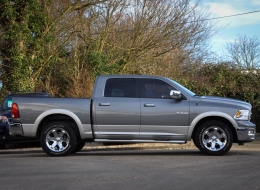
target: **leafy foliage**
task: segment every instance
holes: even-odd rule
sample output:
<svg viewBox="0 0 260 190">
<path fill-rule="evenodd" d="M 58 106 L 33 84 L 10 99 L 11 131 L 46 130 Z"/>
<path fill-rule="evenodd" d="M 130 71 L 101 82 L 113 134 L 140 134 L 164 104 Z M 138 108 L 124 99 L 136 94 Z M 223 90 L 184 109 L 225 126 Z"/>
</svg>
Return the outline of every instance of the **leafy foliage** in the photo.
<svg viewBox="0 0 260 190">
<path fill-rule="evenodd" d="M 11 1 L 7 0 L 3 0 L 0 7 L 0 22 L 3 33 L 0 47 L 0 51 L 2 56 L 1 73 L 3 89 L 11 91 L 29 91 L 34 90 L 39 72 L 46 63 L 46 46 L 52 39 L 50 35 L 45 35 L 44 33 L 45 29 L 48 25 L 49 20 L 42 5 L 36 0 L 17 0 Z"/>
</svg>

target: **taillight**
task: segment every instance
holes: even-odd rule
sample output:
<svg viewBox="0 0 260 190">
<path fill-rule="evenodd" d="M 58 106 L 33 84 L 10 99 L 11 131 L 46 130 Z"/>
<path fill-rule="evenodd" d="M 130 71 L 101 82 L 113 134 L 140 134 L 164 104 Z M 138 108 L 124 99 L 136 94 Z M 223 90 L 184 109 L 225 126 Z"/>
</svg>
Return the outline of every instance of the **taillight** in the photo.
<svg viewBox="0 0 260 190">
<path fill-rule="evenodd" d="M 12 118 L 20 118 L 19 109 L 17 103 L 13 103 L 12 106 Z"/>
</svg>

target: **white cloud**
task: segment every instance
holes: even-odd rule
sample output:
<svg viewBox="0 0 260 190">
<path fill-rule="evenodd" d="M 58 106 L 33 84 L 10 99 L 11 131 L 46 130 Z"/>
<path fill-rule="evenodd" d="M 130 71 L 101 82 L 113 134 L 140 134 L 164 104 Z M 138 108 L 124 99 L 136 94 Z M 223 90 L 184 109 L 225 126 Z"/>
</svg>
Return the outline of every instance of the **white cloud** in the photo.
<svg viewBox="0 0 260 190">
<path fill-rule="evenodd" d="M 253 11 L 260 10 L 260 1 L 258 0 L 247 0 L 249 1 L 241 0 L 237 0 L 234 4 L 234 0 L 216 1 L 211 0 L 210 2 L 209 0 L 204 2 L 204 5 L 208 7 L 210 12 L 212 13 L 211 17 L 221 17 L 239 14 Z M 255 13 L 243 15 L 218 19 L 218 23 L 223 26 L 235 27 L 247 25 L 255 24 L 260 22 L 260 12 Z"/>
<path fill-rule="evenodd" d="M 255 6 L 260 6 L 260 1 L 258 0 L 251 0 L 252 2 Z M 258 7 L 258 8 L 259 8 L 260 7 Z"/>
<path fill-rule="evenodd" d="M 214 20 L 211 21 L 216 21 L 216 27 L 223 28 L 213 36 L 211 40 L 212 50 L 220 54 L 225 51 L 226 44 L 233 41 L 238 38 L 238 35 L 244 35 L 248 37 L 252 37 L 254 35 L 259 35 L 260 31 L 260 12 L 251 14 L 247 14 L 239 16 L 230 17 Z M 202 0 L 202 9 L 206 7 L 208 8 L 208 12 L 211 13 L 210 18 L 223 17 L 233 15 L 260 10 L 260 0 Z"/>
<path fill-rule="evenodd" d="M 209 10 L 214 16 L 219 17 L 223 16 L 232 15 L 236 14 L 236 12 L 232 6 L 232 5 L 220 3 L 209 3 L 208 6 L 209 6 Z"/>
</svg>

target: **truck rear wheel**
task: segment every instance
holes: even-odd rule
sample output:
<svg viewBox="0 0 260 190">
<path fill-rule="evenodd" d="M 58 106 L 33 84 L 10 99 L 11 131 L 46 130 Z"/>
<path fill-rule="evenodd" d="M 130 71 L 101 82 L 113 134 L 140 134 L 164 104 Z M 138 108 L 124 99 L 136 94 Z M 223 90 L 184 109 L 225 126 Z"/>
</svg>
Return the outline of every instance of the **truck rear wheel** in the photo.
<svg viewBox="0 0 260 190">
<path fill-rule="evenodd" d="M 74 131 L 70 126 L 65 123 L 61 122 L 53 122 L 46 126 L 43 130 L 41 134 L 40 140 L 43 151 L 50 156 L 64 156 L 70 154 L 74 149 L 76 145 L 77 141 L 76 135 Z"/>
<path fill-rule="evenodd" d="M 198 147 L 200 151 L 208 155 L 216 156 L 220 156 L 223 155 L 229 151 L 231 147 L 233 142 L 233 138 L 232 133 L 228 126 L 224 123 L 220 121 L 214 120 L 210 121 L 208 121 L 202 124 L 198 129 L 195 136 L 195 143 L 197 147 Z"/>
</svg>

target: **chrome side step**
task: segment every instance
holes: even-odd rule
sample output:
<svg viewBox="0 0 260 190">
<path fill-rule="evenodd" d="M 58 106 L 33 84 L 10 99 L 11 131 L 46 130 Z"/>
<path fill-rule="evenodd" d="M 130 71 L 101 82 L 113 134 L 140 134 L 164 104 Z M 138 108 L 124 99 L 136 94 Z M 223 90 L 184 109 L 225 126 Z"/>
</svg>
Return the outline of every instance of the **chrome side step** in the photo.
<svg viewBox="0 0 260 190">
<path fill-rule="evenodd" d="M 137 139 L 133 140 L 118 140 L 112 139 L 114 140 L 106 139 L 94 139 L 95 142 L 115 142 L 130 143 L 171 143 L 182 144 L 186 144 L 186 141 L 182 140 L 135 140 Z"/>
</svg>

